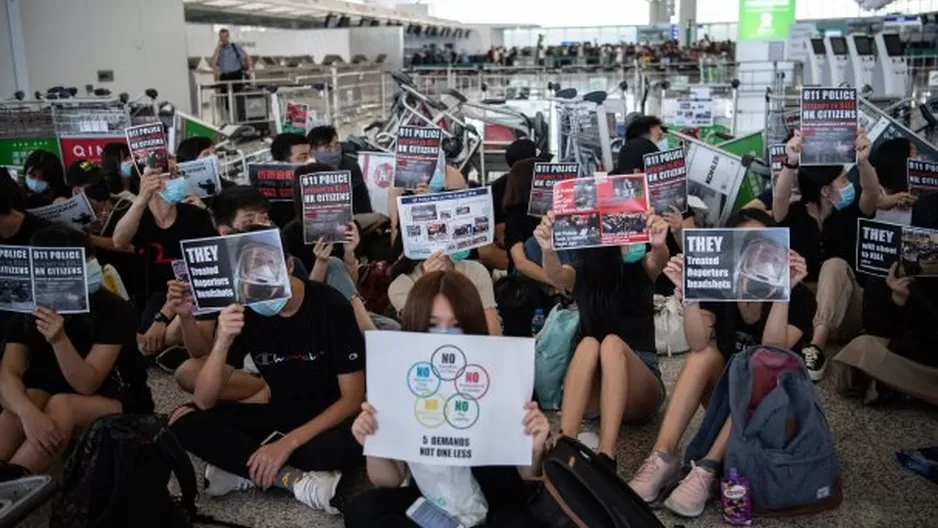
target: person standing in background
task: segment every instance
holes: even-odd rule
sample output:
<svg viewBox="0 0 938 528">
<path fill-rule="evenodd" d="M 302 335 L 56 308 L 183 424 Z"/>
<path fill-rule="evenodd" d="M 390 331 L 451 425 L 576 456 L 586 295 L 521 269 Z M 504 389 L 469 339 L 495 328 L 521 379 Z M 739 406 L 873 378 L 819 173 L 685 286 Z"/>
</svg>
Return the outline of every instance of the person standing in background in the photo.
<svg viewBox="0 0 938 528">
<path fill-rule="evenodd" d="M 218 76 L 218 81 L 237 81 L 249 78 L 254 72 L 252 59 L 239 44 L 231 42 L 229 30 L 224 28 L 219 31 L 219 39 L 218 44 L 213 54 L 211 62 Z M 230 85 L 233 92 L 240 92 L 243 88 L 243 83 L 234 83 Z M 229 85 L 224 85 L 219 88 L 219 94 L 224 95 L 228 93 Z M 237 107 L 243 107 L 243 101 Z M 228 114 L 231 114 L 231 107 Z"/>
</svg>

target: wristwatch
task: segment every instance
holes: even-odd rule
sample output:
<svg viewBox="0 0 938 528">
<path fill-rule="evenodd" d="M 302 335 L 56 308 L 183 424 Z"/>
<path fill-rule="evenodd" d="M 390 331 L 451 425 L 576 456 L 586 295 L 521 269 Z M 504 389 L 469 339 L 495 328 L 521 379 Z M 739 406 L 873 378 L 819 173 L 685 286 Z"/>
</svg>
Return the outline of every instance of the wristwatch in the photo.
<svg viewBox="0 0 938 528">
<path fill-rule="evenodd" d="M 782 162 L 782 166 L 789 169 L 795 170 L 799 169 L 800 165 L 801 164 L 795 163 L 797 164 L 790 164 L 787 160 Z"/>
<path fill-rule="evenodd" d="M 172 318 L 167 316 L 160 311 L 154 317 L 154 322 L 162 323 L 167 325 L 171 323 L 172 319 Z"/>
</svg>

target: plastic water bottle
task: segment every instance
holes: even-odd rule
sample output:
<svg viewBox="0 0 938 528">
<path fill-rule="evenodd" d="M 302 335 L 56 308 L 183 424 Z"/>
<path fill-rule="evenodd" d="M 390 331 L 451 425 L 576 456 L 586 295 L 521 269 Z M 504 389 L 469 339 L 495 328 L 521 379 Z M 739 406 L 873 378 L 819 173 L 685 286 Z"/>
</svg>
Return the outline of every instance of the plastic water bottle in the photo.
<svg viewBox="0 0 938 528">
<path fill-rule="evenodd" d="M 727 476 L 722 480 L 721 487 L 722 504 L 724 523 L 735 526 L 750 526 L 752 522 L 752 506 L 749 482 L 746 477 L 739 475 L 736 468 L 731 468 Z"/>
<path fill-rule="evenodd" d="M 535 313 L 532 319 L 531 326 L 531 333 L 532 337 L 536 337 L 539 332 L 541 331 L 545 324 L 546 320 L 543 309 L 536 309 Z"/>
</svg>

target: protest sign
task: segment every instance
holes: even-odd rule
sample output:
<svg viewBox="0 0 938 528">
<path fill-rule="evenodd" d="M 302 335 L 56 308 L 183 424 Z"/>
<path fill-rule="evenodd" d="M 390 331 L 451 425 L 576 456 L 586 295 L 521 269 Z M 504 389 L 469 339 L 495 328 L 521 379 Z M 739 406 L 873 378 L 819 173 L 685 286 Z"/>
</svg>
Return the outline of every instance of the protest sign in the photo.
<svg viewBox="0 0 938 528">
<path fill-rule="evenodd" d="M 132 156 L 136 163 L 137 170 L 141 171 L 140 167 L 156 170 L 160 173 L 168 173 L 168 150 L 166 137 L 161 123 L 147 124 L 130 127 L 126 129 L 126 138 Z"/>
<path fill-rule="evenodd" d="M 742 184 L 746 177 L 747 171 L 740 158 L 725 152 L 716 147 L 695 141 L 689 141 L 686 157 L 686 167 L 688 183 L 688 195 L 698 197 L 704 204 L 707 210 L 697 214 L 697 225 L 701 227 L 711 227 L 725 224 L 733 213 Z"/>
<path fill-rule="evenodd" d="M 883 277 L 887 276 L 892 265 L 899 261 L 898 276 L 938 276 L 938 230 L 913 227 L 859 218 L 858 222 L 856 271 L 863 273 Z"/>
<path fill-rule="evenodd" d="M 292 294 L 279 231 L 275 229 L 224 236 L 185 240 L 180 243 L 197 310 L 219 309 L 234 303 L 246 305 L 289 298 Z"/>
<path fill-rule="evenodd" d="M 429 183 L 435 171 L 441 156 L 442 131 L 437 128 L 428 128 L 408 126 L 403 126 L 398 129 L 394 183 L 395 188 L 414 189 L 421 183 Z"/>
<path fill-rule="evenodd" d="M 309 105 L 304 103 L 288 102 L 286 108 L 282 130 L 285 133 L 295 133 L 304 135 L 308 132 L 309 116 Z"/>
<path fill-rule="evenodd" d="M 907 159 L 907 166 L 908 189 L 910 193 L 917 197 L 928 195 L 938 191 L 938 163 L 929 161 L 925 161 L 914 159 Z"/>
<path fill-rule="evenodd" d="M 61 314 L 87 313 L 89 309 L 89 296 L 86 277 L 84 248 L 58 248 L 15 246 L 0 246 L 0 311 L 31 313 L 39 306 L 50 308 Z"/>
<path fill-rule="evenodd" d="M 175 279 L 175 280 L 189 284 L 190 280 L 186 264 L 184 260 L 180 259 L 181 260 L 173 260 L 171 264 Z M 194 304 L 193 309 L 193 315 L 197 316 L 209 313 L 220 311 L 220 308 L 198 310 Z M 192 295 L 191 286 L 188 290 L 187 295 Z"/>
<path fill-rule="evenodd" d="M 362 169 L 364 179 L 368 189 L 374 211 L 389 217 L 390 211 L 388 202 L 389 198 L 389 190 L 392 186 L 394 177 L 395 157 L 394 153 L 376 152 L 358 152 L 358 163 Z"/>
<path fill-rule="evenodd" d="M 683 293 L 686 301 L 708 301 L 712 302 L 735 301 L 788 301 L 790 294 L 789 250 L 790 244 L 788 228 L 770 228 L 748 229 L 741 228 L 725 229 L 685 229 L 683 233 L 684 239 L 684 264 Z"/>
<path fill-rule="evenodd" d="M 651 208 L 659 215 L 673 207 L 684 213 L 687 209 L 687 175 L 683 148 L 676 148 L 660 152 L 645 154 L 643 158 Z"/>
<path fill-rule="evenodd" d="M 442 251 L 448 254 L 472 249 L 494 243 L 494 211 L 490 186 L 478 188 L 456 191 L 398 197 L 398 206 L 405 257 L 415 260 L 424 260 L 437 251 Z"/>
<path fill-rule="evenodd" d="M 677 106 L 674 117 L 674 126 L 681 127 L 706 127 L 713 126 L 714 122 L 713 108 L 714 104 L 712 99 L 678 99 Z"/>
<path fill-rule="evenodd" d="M 532 463 L 532 440 L 523 430 L 524 405 L 530 399 L 534 380 L 534 339 L 521 338 L 428 334 L 382 331 L 366 332 L 366 372 L 368 400 L 375 408 L 379 425 L 374 434 L 367 437 L 364 447 L 364 455 L 412 462 L 453 466 L 526 466 Z"/>
<path fill-rule="evenodd" d="M 303 212 L 304 240 L 306 244 L 314 244 L 321 239 L 324 243 L 344 242 L 353 216 L 352 201 L 351 172 L 347 170 L 311 173 L 299 176 L 302 200 Z"/>
<path fill-rule="evenodd" d="M 575 163 L 536 163 L 532 179 L 528 211 L 528 215 L 538 217 L 544 216 L 553 206 L 553 187 L 558 182 L 577 178 L 579 171 L 579 165 Z"/>
<path fill-rule="evenodd" d="M 645 213 L 649 207 L 645 175 L 628 175 L 614 176 L 598 175 L 594 178 L 568 180 L 555 184 L 553 211 L 555 215 L 553 230 L 553 245 L 555 249 L 576 249 L 592 247 L 638 243 L 645 243 L 650 240 L 646 225 Z"/>
<path fill-rule="evenodd" d="M 177 164 L 177 170 L 187 181 L 189 193 L 194 194 L 202 199 L 214 196 L 221 190 L 221 182 L 219 172 L 219 165 L 217 156 L 212 155 L 207 157 Z"/>
<path fill-rule="evenodd" d="M 257 189 L 271 202 L 293 201 L 293 186 L 295 170 L 301 165 L 282 163 L 249 163 L 247 167 L 249 184 Z"/>
<path fill-rule="evenodd" d="M 856 145 L 858 126 L 858 112 L 857 93 L 855 88 L 803 88 L 801 99 L 801 131 L 803 139 L 800 160 L 802 166 L 821 165 L 844 165 L 855 164 L 857 160 Z"/>
<path fill-rule="evenodd" d="M 786 144 L 774 144 L 769 146 L 769 158 L 773 189 L 778 176 L 784 168 L 784 164 L 787 160 Z"/>
<path fill-rule="evenodd" d="M 93 208 L 85 193 L 79 193 L 66 201 L 36 208 L 27 210 L 27 212 L 44 219 L 51 223 L 67 225 L 77 229 L 81 229 L 93 223 L 97 218 Z"/>
</svg>

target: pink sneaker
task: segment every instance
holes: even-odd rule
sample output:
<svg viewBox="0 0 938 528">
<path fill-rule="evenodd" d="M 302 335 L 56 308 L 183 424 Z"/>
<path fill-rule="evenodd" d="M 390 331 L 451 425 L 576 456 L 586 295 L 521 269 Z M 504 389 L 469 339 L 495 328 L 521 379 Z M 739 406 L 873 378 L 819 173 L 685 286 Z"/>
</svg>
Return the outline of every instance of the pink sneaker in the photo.
<svg viewBox="0 0 938 528">
<path fill-rule="evenodd" d="M 677 474 L 680 469 L 680 461 L 675 457 L 670 463 L 665 461 L 659 452 L 655 451 L 646 459 L 630 481 L 629 486 L 647 503 L 653 503 L 659 498 L 661 491 Z"/>
<path fill-rule="evenodd" d="M 692 469 L 688 474 L 673 491 L 663 504 L 666 508 L 681 517 L 692 518 L 700 516 L 703 512 L 714 487 L 716 476 L 714 472 L 698 466 L 691 461 Z"/>
</svg>

